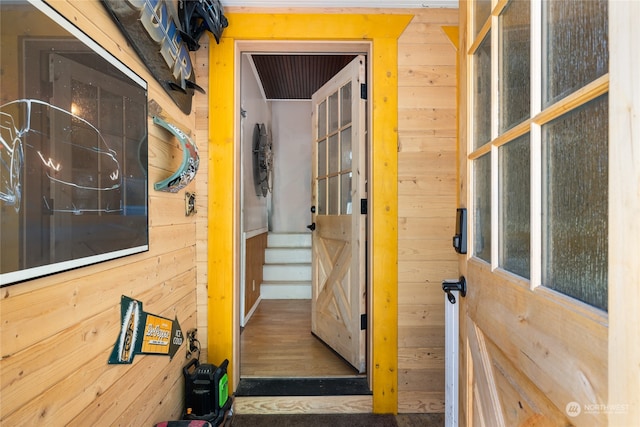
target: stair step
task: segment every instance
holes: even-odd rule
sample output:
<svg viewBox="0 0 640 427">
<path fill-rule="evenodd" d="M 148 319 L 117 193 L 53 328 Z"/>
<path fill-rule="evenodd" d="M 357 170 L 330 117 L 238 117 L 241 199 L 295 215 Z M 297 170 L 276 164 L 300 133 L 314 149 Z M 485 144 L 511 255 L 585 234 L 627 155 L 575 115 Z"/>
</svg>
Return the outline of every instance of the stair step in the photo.
<svg viewBox="0 0 640 427">
<path fill-rule="evenodd" d="M 311 281 L 311 264 L 306 264 L 301 263 L 297 264 L 265 264 L 263 267 L 263 281 L 282 281 L 286 282 L 291 281 Z"/>
<path fill-rule="evenodd" d="M 311 263 L 311 248 L 271 248 L 267 247 L 265 251 L 265 264 L 300 263 Z"/>
<path fill-rule="evenodd" d="M 273 248 L 292 247 L 311 247 L 311 233 L 269 233 L 267 239 L 267 247 Z"/>
<path fill-rule="evenodd" d="M 311 299 L 311 281 L 290 281 L 286 282 L 278 281 L 264 281 L 261 285 L 260 289 L 261 299 Z"/>
</svg>

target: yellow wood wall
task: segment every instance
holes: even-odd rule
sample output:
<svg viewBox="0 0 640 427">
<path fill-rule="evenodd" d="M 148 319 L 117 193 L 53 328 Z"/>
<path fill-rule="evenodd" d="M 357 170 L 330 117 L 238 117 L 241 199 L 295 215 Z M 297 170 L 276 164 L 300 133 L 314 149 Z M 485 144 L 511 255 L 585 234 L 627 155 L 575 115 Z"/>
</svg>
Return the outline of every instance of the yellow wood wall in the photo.
<svg viewBox="0 0 640 427">
<path fill-rule="evenodd" d="M 177 141 L 164 130 L 149 121 L 149 219 L 150 251 L 2 288 L 0 292 L 0 354 L 1 390 L 0 425 L 151 425 L 162 420 L 179 418 L 183 403 L 183 381 L 181 369 L 186 362 L 184 345 L 172 360 L 165 356 L 136 356 L 132 365 L 108 365 L 107 361 L 120 331 L 120 299 L 123 294 L 143 302 L 144 311 L 172 319 L 177 318 L 183 331 L 196 327 L 196 222 L 203 209 L 198 204 L 199 214 L 186 218 L 184 211 L 184 190 L 177 194 L 160 193 L 153 190 L 153 183 L 166 177 L 177 168 L 182 155 Z M 68 1 L 49 2 L 70 21 L 122 61 L 149 83 L 149 101 L 154 100 L 186 131 L 194 130 L 196 115 L 183 115 L 151 76 L 99 1 Z M 196 190 L 193 182 L 186 191 Z M 197 179 L 207 174 L 199 171 Z"/>
<path fill-rule="evenodd" d="M 457 258 L 451 243 L 455 225 L 456 191 L 456 51 L 441 27 L 458 24 L 458 9 L 424 9 L 415 12 L 414 18 L 398 41 L 398 136 L 399 142 L 398 165 L 398 357 L 398 413 L 444 412 L 444 294 L 441 288 L 442 279 L 458 277 Z"/>
</svg>

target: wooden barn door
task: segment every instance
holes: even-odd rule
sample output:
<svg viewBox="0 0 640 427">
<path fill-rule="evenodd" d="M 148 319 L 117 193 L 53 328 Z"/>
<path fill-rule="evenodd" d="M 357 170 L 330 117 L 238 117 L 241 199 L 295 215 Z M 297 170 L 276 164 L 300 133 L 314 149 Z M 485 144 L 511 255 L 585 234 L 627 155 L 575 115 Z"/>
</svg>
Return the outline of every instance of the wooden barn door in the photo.
<svg viewBox="0 0 640 427">
<path fill-rule="evenodd" d="M 461 418 L 467 426 L 524 426 L 607 425 L 608 413 L 614 409 L 608 401 L 607 367 L 608 349 L 608 245 L 608 88 L 607 1 L 571 2 L 513 1 L 461 3 L 461 15 L 466 21 L 463 74 L 466 71 L 466 111 L 462 138 L 467 139 L 463 170 L 470 231 L 468 252 L 463 272 L 467 280 L 467 294 L 461 305 Z"/>
<path fill-rule="evenodd" d="M 366 196 L 365 181 L 366 177 L 365 128 L 366 100 L 361 98 L 361 85 L 365 84 L 365 58 L 359 55 L 353 61 L 313 95 L 312 100 L 313 109 L 312 120 L 313 131 L 312 174 L 312 332 L 332 348 L 360 372 L 364 372 L 366 368 L 366 332 L 364 328 L 366 304 Z"/>
</svg>

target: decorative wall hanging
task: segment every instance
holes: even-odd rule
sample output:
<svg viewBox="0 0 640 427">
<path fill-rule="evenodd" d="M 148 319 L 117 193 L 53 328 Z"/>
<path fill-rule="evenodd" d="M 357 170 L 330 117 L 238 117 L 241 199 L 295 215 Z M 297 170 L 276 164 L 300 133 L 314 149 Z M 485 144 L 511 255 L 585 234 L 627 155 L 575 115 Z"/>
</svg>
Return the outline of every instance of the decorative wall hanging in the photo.
<svg viewBox="0 0 640 427">
<path fill-rule="evenodd" d="M 180 166 L 172 175 L 165 179 L 154 184 L 154 190 L 161 191 L 176 193 L 186 186 L 195 178 L 199 165 L 199 156 L 197 147 L 194 141 L 188 135 L 173 124 L 169 123 L 157 116 L 153 116 L 153 122 L 163 127 L 173 134 L 178 140 L 182 149 L 183 157 Z"/>
<path fill-rule="evenodd" d="M 205 31 L 210 31 L 218 44 L 224 28 L 228 27 L 228 22 L 223 13 L 223 8 L 218 0 L 178 0 L 179 10 L 176 11 L 174 2 L 167 0 L 102 0 L 104 5 L 152 74 L 184 114 L 191 114 L 192 98 L 196 90 L 204 94 L 203 88 L 196 84 L 196 78 L 189 52 L 200 48 L 199 40 Z"/>
<path fill-rule="evenodd" d="M 184 338 L 177 319 L 173 320 L 147 313 L 142 310 L 142 302 L 123 296 L 121 296 L 121 330 L 108 361 L 109 364 L 130 364 L 136 354 L 168 355 L 171 359 L 183 343 Z"/>
<path fill-rule="evenodd" d="M 273 165 L 272 146 L 268 133 L 264 124 L 256 124 L 253 137 L 253 168 L 254 182 L 257 195 L 265 197 L 271 189 L 272 169 Z"/>
<path fill-rule="evenodd" d="M 181 110 L 187 115 L 191 113 L 192 99 L 195 90 L 203 91 L 196 83 L 196 78 L 189 51 L 189 46 L 183 40 L 178 15 L 173 2 L 165 0 L 102 0 L 102 2 L 156 80 L 160 83 L 167 93 Z"/>
<path fill-rule="evenodd" d="M 147 83 L 44 2 L 34 0 L 27 2 L 0 2 L 2 48 L 0 52 L 0 66 L 3 76 L 0 80 L 0 92 L 5 101 L 0 107 L 0 285 L 6 285 L 148 250 L 147 151 Z"/>
</svg>

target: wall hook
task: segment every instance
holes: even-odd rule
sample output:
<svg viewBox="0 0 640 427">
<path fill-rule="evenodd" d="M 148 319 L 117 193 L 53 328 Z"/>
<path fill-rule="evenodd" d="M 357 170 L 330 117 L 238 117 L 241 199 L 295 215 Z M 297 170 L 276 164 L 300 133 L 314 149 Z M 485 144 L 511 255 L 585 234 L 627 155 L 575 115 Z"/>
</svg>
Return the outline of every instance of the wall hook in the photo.
<svg viewBox="0 0 640 427">
<path fill-rule="evenodd" d="M 186 192 L 185 195 L 185 216 L 189 216 L 189 215 L 197 213 L 197 211 L 195 207 L 196 194 L 194 193 Z"/>
</svg>

